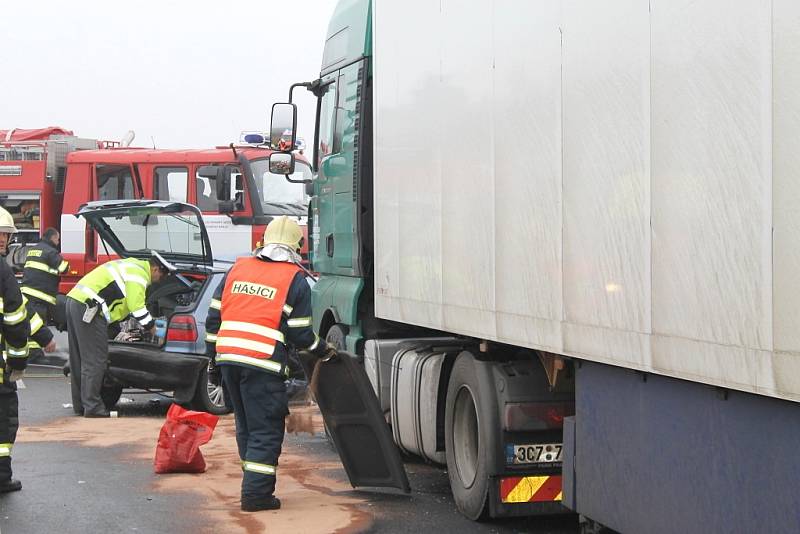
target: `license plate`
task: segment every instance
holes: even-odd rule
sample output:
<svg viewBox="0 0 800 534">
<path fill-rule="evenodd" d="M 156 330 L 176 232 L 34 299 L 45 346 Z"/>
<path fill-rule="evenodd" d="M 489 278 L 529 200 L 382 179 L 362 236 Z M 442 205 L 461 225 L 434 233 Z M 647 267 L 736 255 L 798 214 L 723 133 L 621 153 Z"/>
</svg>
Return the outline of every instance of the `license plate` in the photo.
<svg viewBox="0 0 800 534">
<path fill-rule="evenodd" d="M 561 462 L 562 448 L 562 443 L 551 443 L 549 444 L 538 444 L 516 445 L 509 446 L 510 459 L 512 464 L 535 464 L 542 463 Z"/>
</svg>

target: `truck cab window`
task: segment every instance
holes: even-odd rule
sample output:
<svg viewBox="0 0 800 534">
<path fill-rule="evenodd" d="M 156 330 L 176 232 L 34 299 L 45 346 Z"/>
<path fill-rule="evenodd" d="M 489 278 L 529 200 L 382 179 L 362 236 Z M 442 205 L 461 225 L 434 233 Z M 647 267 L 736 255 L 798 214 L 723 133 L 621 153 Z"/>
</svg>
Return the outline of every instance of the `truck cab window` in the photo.
<svg viewBox="0 0 800 534">
<path fill-rule="evenodd" d="M 317 169 L 323 158 L 332 153 L 334 144 L 337 95 L 336 83 L 334 82 L 325 87 L 325 92 L 321 98 L 322 100 L 320 109 L 319 130 L 319 143 L 317 155 Z"/>
<path fill-rule="evenodd" d="M 122 165 L 102 165 L 96 165 L 97 193 L 97 200 L 118 200 L 131 199 L 135 198 L 133 179 L 130 167 Z"/>
<path fill-rule="evenodd" d="M 184 167 L 160 167 L 155 169 L 154 175 L 156 198 L 160 200 L 166 200 L 178 202 L 187 202 L 187 191 L 188 169 Z"/>
</svg>

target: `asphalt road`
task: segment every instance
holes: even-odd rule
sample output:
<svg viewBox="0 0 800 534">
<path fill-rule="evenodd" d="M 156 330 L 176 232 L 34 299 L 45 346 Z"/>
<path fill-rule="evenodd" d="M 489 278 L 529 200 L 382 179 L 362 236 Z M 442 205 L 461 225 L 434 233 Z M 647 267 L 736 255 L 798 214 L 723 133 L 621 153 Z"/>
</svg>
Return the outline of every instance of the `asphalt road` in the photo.
<svg viewBox="0 0 800 534">
<path fill-rule="evenodd" d="M 180 532 L 233 531 L 222 526 L 208 524 L 205 516 L 190 512 L 216 503 L 205 502 L 194 493 L 156 491 L 151 459 L 135 456 L 126 444 L 103 447 L 86 446 L 79 442 L 61 441 L 55 435 L 52 440 L 22 441 L 14 448 L 13 465 L 15 476 L 23 482 L 23 491 L 0 496 L 0 530 L 4 533 L 60 532 L 64 534 L 92 532 Z M 422 463 L 408 463 L 406 467 L 412 488 L 410 496 L 387 490 L 345 490 L 337 493 L 357 498 L 358 519 L 346 531 L 351 532 L 402 533 L 432 532 L 487 533 L 531 532 L 557 534 L 577 533 L 577 519 L 573 516 L 503 520 L 478 523 L 467 520 L 456 511 L 449 489 L 447 474 L 443 468 Z M 75 418 L 70 407 L 69 383 L 55 368 L 30 367 L 20 393 L 20 423 L 24 428 L 49 428 Z M 284 450 L 302 456 L 310 465 L 335 465 L 320 471 L 325 478 L 347 484 L 346 476 L 322 432 L 287 434 Z M 162 420 L 170 402 L 150 394 L 132 395 L 127 393 L 122 396 L 132 401 L 119 405 L 120 418 L 138 418 L 152 426 L 152 418 Z"/>
<path fill-rule="evenodd" d="M 176 515 L 174 511 L 197 505 L 189 495 L 152 493 L 151 486 L 153 476 L 151 464 L 127 459 L 130 451 L 124 446 L 86 448 L 77 443 L 46 441 L 38 443 L 19 442 L 13 451 L 13 469 L 16 477 L 23 482 L 23 491 L 0 496 L 0 532 L 20 534 L 50 532 L 70 533 L 137 532 L 185 532 L 202 530 L 203 524 L 199 517 L 194 524 L 183 514 Z M 54 375 L 50 377 L 24 378 L 25 388 L 20 390 L 20 425 L 42 425 L 62 418 L 73 417 L 71 408 L 64 408 L 70 397 L 69 382 L 62 376 Z M 164 411 L 163 406 L 151 406 L 145 400 L 132 409 L 135 416 L 148 417 Z"/>
</svg>

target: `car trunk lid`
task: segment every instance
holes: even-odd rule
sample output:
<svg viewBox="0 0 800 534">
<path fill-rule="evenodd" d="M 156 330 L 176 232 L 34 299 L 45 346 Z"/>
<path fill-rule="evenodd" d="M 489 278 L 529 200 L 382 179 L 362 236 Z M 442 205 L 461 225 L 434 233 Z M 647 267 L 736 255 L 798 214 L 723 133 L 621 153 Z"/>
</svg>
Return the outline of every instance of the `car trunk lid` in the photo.
<svg viewBox="0 0 800 534">
<path fill-rule="evenodd" d="M 185 203 L 148 200 L 129 200 L 125 201 L 100 201 L 83 204 L 76 216 L 82 216 L 98 233 L 103 241 L 120 257 L 146 259 L 155 251 L 168 261 L 173 263 L 200 265 L 212 267 L 213 259 L 208 235 L 200 211 L 194 206 Z"/>
</svg>

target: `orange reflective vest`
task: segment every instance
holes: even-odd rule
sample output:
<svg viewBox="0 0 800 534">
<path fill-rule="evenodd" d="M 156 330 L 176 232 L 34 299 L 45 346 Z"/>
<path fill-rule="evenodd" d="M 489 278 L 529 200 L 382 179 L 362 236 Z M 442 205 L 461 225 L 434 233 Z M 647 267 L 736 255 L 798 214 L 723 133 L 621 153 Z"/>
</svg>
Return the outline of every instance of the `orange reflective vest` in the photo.
<svg viewBox="0 0 800 534">
<path fill-rule="evenodd" d="M 216 338 L 217 363 L 238 363 L 260 368 L 278 374 L 285 374 L 285 362 L 276 360 L 273 356 L 277 343 L 284 343 L 284 335 L 279 329 L 289 289 L 296 274 L 301 269 L 292 263 L 280 262 L 265 262 L 255 257 L 239 258 L 228 274 L 221 301 L 221 324 Z"/>
</svg>

